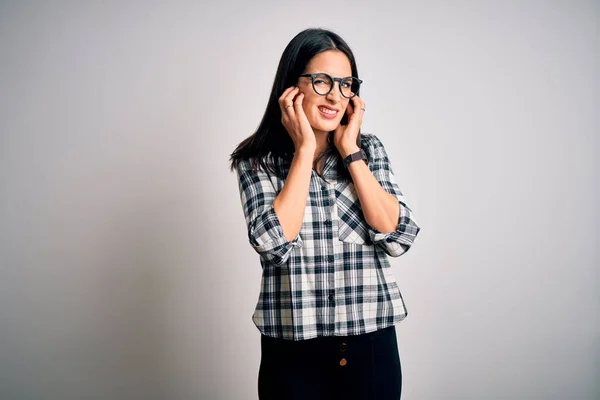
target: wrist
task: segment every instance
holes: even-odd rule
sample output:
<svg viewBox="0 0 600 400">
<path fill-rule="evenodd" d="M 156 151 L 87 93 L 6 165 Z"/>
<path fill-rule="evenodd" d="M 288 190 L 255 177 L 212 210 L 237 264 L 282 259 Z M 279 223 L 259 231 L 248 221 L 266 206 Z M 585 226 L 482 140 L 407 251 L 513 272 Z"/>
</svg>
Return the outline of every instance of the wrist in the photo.
<svg viewBox="0 0 600 400">
<path fill-rule="evenodd" d="M 295 156 L 302 158 L 304 157 L 312 159 L 313 158 L 316 151 L 316 146 L 303 146 L 298 148 L 295 152 Z"/>
<path fill-rule="evenodd" d="M 344 158 L 350 155 L 359 151 L 360 151 L 360 148 L 355 144 L 346 146 L 341 146 L 338 150 L 342 158 Z"/>
</svg>

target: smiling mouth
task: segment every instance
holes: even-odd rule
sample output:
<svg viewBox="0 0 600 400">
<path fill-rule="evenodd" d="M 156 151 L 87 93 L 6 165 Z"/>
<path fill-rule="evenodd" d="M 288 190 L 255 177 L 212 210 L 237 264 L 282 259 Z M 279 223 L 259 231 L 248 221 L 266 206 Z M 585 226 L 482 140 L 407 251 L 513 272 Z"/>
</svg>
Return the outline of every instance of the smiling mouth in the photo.
<svg viewBox="0 0 600 400">
<path fill-rule="evenodd" d="M 337 112 L 339 111 L 335 110 L 325 107 L 321 107 L 323 106 L 317 108 L 322 112 L 322 113 L 333 116 L 337 114 Z"/>
</svg>

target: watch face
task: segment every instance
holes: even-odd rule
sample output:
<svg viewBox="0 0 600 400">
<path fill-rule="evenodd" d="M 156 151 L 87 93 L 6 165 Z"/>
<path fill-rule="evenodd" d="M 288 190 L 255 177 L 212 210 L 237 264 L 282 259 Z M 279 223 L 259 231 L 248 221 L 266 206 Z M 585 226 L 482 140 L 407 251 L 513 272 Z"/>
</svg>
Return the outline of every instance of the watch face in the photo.
<svg viewBox="0 0 600 400">
<path fill-rule="evenodd" d="M 365 161 L 368 166 L 368 162 L 367 158 L 366 153 L 363 149 L 359 149 L 361 150 L 357 152 L 347 156 L 344 162 L 347 168 L 351 162 L 361 160 L 365 160 Z"/>
</svg>

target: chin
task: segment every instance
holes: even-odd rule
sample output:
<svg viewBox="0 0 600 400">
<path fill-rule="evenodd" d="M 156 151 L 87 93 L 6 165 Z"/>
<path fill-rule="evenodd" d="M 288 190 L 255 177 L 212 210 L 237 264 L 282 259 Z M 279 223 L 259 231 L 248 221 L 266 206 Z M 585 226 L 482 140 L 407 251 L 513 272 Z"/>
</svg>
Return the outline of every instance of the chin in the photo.
<svg viewBox="0 0 600 400">
<path fill-rule="evenodd" d="M 330 121 L 319 121 L 315 124 L 311 124 L 314 130 L 329 132 L 334 131 L 340 123 L 341 122 L 337 120 L 334 120 Z"/>
</svg>

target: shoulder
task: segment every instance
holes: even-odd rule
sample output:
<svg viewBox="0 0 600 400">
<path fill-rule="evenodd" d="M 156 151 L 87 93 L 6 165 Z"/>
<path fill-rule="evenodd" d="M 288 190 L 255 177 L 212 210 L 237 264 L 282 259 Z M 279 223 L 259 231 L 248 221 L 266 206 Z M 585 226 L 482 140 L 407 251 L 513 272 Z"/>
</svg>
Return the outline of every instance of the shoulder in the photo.
<svg viewBox="0 0 600 400">
<path fill-rule="evenodd" d="M 376 134 L 370 133 L 361 133 L 361 144 L 363 148 L 371 157 L 377 156 L 385 153 L 385 149 L 384 145 L 380 139 Z"/>
<path fill-rule="evenodd" d="M 263 185 L 268 181 L 274 188 L 282 187 L 284 179 L 289 171 L 291 163 L 278 156 L 269 155 L 262 158 L 246 158 L 236 161 L 235 165 L 237 172 L 238 179 L 250 186 Z"/>
<path fill-rule="evenodd" d="M 255 157 L 243 158 L 236 161 L 234 165 L 238 172 L 247 172 L 262 173 L 266 172 L 264 166 L 274 163 L 273 157 Z"/>
<path fill-rule="evenodd" d="M 243 171 L 251 170 L 252 168 L 252 164 L 250 159 L 249 159 L 243 158 L 245 159 L 239 159 L 235 161 L 234 166 L 237 172 L 239 173 Z"/>
</svg>

